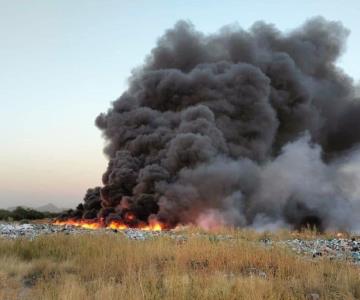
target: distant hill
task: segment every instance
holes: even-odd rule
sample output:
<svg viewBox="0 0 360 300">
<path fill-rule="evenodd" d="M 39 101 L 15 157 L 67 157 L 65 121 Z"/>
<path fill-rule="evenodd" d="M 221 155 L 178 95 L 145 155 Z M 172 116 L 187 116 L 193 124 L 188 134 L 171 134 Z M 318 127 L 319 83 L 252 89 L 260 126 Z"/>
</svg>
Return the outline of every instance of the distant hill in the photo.
<svg viewBox="0 0 360 300">
<path fill-rule="evenodd" d="M 20 206 L 24 208 L 28 208 L 33 209 L 37 211 L 44 212 L 59 213 L 65 210 L 69 210 L 66 208 L 60 208 L 51 203 L 50 203 L 37 207 L 32 207 L 20 205 L 13 207 L 6 208 L 8 209 L 6 210 L 12 211 L 16 209 L 16 207 Z"/>
</svg>

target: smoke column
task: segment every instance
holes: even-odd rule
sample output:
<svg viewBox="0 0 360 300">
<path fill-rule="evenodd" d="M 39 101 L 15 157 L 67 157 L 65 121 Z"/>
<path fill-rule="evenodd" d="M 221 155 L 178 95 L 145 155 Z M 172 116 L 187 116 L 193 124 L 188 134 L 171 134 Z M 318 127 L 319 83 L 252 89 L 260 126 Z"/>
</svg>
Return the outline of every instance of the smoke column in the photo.
<svg viewBox="0 0 360 300">
<path fill-rule="evenodd" d="M 360 101 L 353 80 L 334 64 L 344 50 L 344 44 L 349 33 L 339 22 L 332 22 L 318 17 L 307 21 L 302 27 L 283 34 L 272 25 L 257 21 L 248 31 L 236 26 L 223 27 L 218 33 L 207 35 L 197 31 L 191 23 L 180 21 L 159 39 L 156 46 L 146 58 L 144 65 L 134 70 L 129 80 L 128 89 L 113 103 L 108 111 L 99 115 L 95 121 L 106 141 L 105 152 L 109 159 L 108 168 L 102 176 L 104 186 L 88 190 L 84 200 L 69 216 L 84 219 L 100 218 L 130 222 L 127 215 L 132 214 L 131 222 L 158 220 L 170 227 L 191 223 L 207 228 L 218 225 L 249 226 L 260 228 L 275 228 L 279 227 L 298 228 L 308 223 L 323 229 L 358 230 L 360 211 L 360 166 L 360 157 L 357 146 L 360 141 Z"/>
</svg>

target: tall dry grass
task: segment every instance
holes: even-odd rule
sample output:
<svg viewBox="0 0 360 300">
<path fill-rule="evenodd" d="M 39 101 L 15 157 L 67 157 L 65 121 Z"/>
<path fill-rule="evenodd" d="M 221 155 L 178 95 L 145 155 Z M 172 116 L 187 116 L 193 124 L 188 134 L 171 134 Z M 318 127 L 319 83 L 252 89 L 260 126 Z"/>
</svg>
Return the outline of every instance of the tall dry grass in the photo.
<svg viewBox="0 0 360 300">
<path fill-rule="evenodd" d="M 223 240 L 219 239 L 217 234 L 205 234 L 190 228 L 187 234 L 190 238 L 185 242 L 180 242 L 168 237 L 162 237 L 151 240 L 141 241 L 128 240 L 122 234 L 100 235 L 66 235 L 42 236 L 32 241 L 26 240 L 0 240 L 0 299 L 102 299 L 282 299 L 306 299 L 310 293 L 318 293 L 322 299 L 360 299 L 360 273 L 358 268 L 345 263 L 326 260 L 313 260 L 298 256 L 281 247 L 264 247 L 255 241 L 263 238 L 282 239 L 294 235 L 287 232 L 280 232 L 276 234 L 259 234 L 253 231 L 239 230 L 222 230 L 222 234 L 231 234 L 235 239 Z M 302 234 L 306 237 L 313 237 L 314 233 Z"/>
</svg>

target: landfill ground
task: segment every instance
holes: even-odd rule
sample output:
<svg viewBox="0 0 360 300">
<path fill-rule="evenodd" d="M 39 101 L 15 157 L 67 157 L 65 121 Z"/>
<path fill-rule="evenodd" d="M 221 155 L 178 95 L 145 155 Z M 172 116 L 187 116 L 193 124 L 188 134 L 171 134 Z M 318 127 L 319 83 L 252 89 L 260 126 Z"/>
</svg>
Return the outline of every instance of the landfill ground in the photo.
<svg viewBox="0 0 360 300">
<path fill-rule="evenodd" d="M 210 231 L 189 227 L 166 231 L 144 231 L 133 229 L 122 230 L 100 229 L 95 230 L 78 228 L 71 226 L 56 226 L 49 223 L 37 224 L 0 223 L 0 299 L 360 299 L 360 237 L 346 233 L 333 233 L 319 234 L 313 231 L 293 232 L 283 230 L 275 232 L 257 232 L 253 230 L 224 228 Z"/>
</svg>

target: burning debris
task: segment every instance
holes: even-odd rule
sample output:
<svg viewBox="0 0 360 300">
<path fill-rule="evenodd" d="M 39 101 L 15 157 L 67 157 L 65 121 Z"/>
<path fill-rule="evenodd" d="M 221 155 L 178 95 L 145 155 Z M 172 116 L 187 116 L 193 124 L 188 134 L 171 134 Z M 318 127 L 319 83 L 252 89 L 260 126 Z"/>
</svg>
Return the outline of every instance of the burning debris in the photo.
<svg viewBox="0 0 360 300">
<path fill-rule="evenodd" d="M 113 220 L 106 224 L 103 219 L 85 220 L 87 219 L 67 219 L 62 221 L 61 220 L 57 220 L 52 224 L 57 225 L 64 225 L 64 226 L 68 225 L 88 229 L 99 229 L 103 228 L 117 230 L 122 230 L 132 228 L 138 229 L 144 231 L 161 231 L 166 228 L 164 225 L 159 222 L 155 221 L 147 223 L 143 222 L 131 223 L 127 223 L 120 221 Z M 133 218 L 130 219 L 133 220 Z"/>
<path fill-rule="evenodd" d="M 106 141 L 105 153 L 110 160 L 103 177 L 103 186 L 88 190 L 81 205 L 62 217 L 63 222 L 77 222 L 85 226 L 145 228 L 171 228 L 179 224 L 196 224 L 206 228 L 227 225 L 263 228 L 315 226 L 321 229 L 358 230 L 360 205 L 357 183 L 360 174 L 353 163 L 360 162 L 360 155 L 356 148 L 360 140 L 360 100 L 356 98 L 353 80 L 335 65 L 343 50 L 348 31 L 338 22 L 331 22 L 319 17 L 310 20 L 301 27 L 289 33 L 282 33 L 269 23 L 257 22 L 247 31 L 235 26 L 224 27 L 217 33 L 209 35 L 196 31 L 192 24 L 182 21 L 166 32 L 146 59 L 143 66 L 133 71 L 128 88 L 112 105 L 108 111 L 99 115 L 95 121 Z"/>
</svg>

